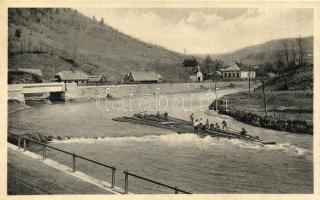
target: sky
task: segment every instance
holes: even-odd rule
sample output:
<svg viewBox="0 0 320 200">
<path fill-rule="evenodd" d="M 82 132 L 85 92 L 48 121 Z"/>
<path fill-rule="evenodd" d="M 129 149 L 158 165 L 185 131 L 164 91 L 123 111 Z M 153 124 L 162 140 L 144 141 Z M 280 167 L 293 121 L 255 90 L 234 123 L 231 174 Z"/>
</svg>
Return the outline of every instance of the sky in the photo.
<svg viewBox="0 0 320 200">
<path fill-rule="evenodd" d="M 271 40 L 283 38 L 288 38 L 313 35 L 313 9 L 301 8 L 252 8 L 248 9 L 242 8 L 144 8 L 98 8 L 96 9 L 88 8 L 86 9 L 76 9 L 80 12 L 89 17 L 95 16 L 97 20 L 104 18 L 105 23 L 122 32 L 146 42 L 156 44 L 177 52 L 191 54 L 214 54 L 231 52 L 241 48 L 266 42 Z"/>
</svg>

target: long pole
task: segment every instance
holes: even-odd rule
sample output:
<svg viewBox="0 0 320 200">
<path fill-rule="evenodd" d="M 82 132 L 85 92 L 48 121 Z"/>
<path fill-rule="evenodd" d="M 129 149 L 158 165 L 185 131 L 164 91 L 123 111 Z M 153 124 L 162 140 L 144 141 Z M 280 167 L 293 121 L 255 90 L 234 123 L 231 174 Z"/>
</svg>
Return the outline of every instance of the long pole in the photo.
<svg viewBox="0 0 320 200">
<path fill-rule="evenodd" d="M 248 78 L 249 82 L 249 93 L 251 89 L 251 67 L 249 65 L 249 80 Z"/>
<path fill-rule="evenodd" d="M 225 99 L 226 107 L 226 111 L 228 111 L 228 102 L 226 97 Z"/>
<path fill-rule="evenodd" d="M 129 184 L 128 180 L 129 182 L 128 177 L 128 170 L 126 170 L 125 172 L 124 170 L 125 178 L 125 189 L 124 193 L 127 194 L 128 194 L 128 182 Z"/>
<path fill-rule="evenodd" d="M 264 108 L 265 116 L 266 118 L 268 114 L 267 113 L 267 109 L 266 98 L 265 89 L 264 74 L 264 67 L 262 64 L 262 88 L 263 96 Z"/>
<path fill-rule="evenodd" d="M 52 70 L 53 68 L 52 72 L 53 74 L 52 73 L 52 77 L 54 80 L 55 70 L 54 59 L 54 55 L 52 55 Z"/>
<path fill-rule="evenodd" d="M 179 65 L 177 63 L 177 82 L 179 82 L 178 79 L 179 81 L 178 69 L 179 69 Z"/>
<path fill-rule="evenodd" d="M 218 106 L 217 108 L 218 104 L 217 102 L 218 100 L 217 93 L 216 80 L 215 81 L 215 94 L 216 98 L 215 103 L 216 111 L 218 111 Z"/>
</svg>

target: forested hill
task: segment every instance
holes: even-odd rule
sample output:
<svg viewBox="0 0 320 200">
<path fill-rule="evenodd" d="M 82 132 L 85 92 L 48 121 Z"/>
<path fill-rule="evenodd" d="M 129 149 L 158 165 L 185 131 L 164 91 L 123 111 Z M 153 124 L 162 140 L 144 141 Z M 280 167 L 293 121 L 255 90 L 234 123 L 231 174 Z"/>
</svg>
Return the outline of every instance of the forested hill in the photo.
<svg viewBox="0 0 320 200">
<path fill-rule="evenodd" d="M 182 55 L 158 46 L 150 44 L 140 41 L 122 33 L 107 25 L 101 19 L 89 18 L 72 9 L 61 8 L 57 9 L 36 9 L 16 8 L 14 9 L 9 9 L 9 68 L 37 68 L 42 70 L 46 80 L 50 80 L 54 73 L 72 68 L 80 69 L 90 74 L 103 74 L 110 80 L 120 81 L 129 70 L 154 70 L 161 74 L 165 80 L 176 81 L 176 66 L 181 64 L 184 58 Z M 179 72 L 179 77 L 180 81 L 188 79 L 188 73 L 183 67 Z M 53 72 L 53 62 L 55 67 Z"/>
<path fill-rule="evenodd" d="M 216 54 L 212 55 L 212 58 L 221 60 L 228 63 L 234 61 L 240 62 L 246 64 L 251 64 L 253 65 L 261 62 L 259 59 L 259 57 L 263 56 L 264 60 L 263 62 L 270 62 L 270 63 L 274 62 L 275 57 L 278 52 L 284 49 L 283 43 L 285 42 L 287 44 L 287 48 L 290 49 L 291 54 L 291 49 L 295 48 L 296 54 L 299 51 L 298 38 L 285 38 L 283 39 L 273 40 L 260 44 L 243 48 L 239 50 L 230 53 L 220 54 Z M 301 37 L 304 51 L 313 51 L 313 35 L 308 37 Z"/>
</svg>

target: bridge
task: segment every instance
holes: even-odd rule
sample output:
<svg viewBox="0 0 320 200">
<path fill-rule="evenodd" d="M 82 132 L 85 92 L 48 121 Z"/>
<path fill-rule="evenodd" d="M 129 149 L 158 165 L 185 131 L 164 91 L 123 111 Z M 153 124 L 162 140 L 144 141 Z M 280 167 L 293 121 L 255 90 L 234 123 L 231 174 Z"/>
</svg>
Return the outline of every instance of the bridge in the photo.
<svg viewBox="0 0 320 200">
<path fill-rule="evenodd" d="M 8 100 L 17 100 L 24 103 L 25 101 L 25 94 L 47 93 L 50 93 L 50 97 L 57 98 L 63 98 L 63 95 L 66 90 L 66 88 L 65 83 L 61 82 L 57 82 L 53 83 L 43 83 L 23 84 L 9 84 L 8 87 Z"/>
</svg>

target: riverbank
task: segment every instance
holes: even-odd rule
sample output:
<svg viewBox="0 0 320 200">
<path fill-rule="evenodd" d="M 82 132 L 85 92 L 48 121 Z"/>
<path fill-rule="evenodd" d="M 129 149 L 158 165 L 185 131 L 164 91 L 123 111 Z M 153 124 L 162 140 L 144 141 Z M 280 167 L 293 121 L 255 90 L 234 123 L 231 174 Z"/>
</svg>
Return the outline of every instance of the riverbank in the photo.
<svg viewBox="0 0 320 200">
<path fill-rule="evenodd" d="M 219 114 L 229 115 L 235 119 L 250 125 L 277 130 L 298 133 L 313 134 L 313 91 L 276 91 L 268 92 L 266 96 L 267 110 L 267 116 L 266 116 L 263 105 L 263 97 L 261 92 L 255 91 L 253 92 L 242 92 L 224 96 L 228 99 L 227 112 L 224 98 L 218 100 L 218 106 Z M 215 100 L 209 107 L 211 110 L 215 109 Z"/>
<path fill-rule="evenodd" d="M 18 101 L 11 100 L 9 101 L 8 102 L 8 115 L 21 111 L 28 109 L 32 108 L 31 107 L 25 104 Z"/>
<path fill-rule="evenodd" d="M 9 148 L 8 149 L 8 176 L 7 180 L 8 188 L 8 195 L 18 195 L 61 194 L 112 194 L 107 191 L 89 183 L 83 181 L 79 179 L 46 165 Z"/>
</svg>

